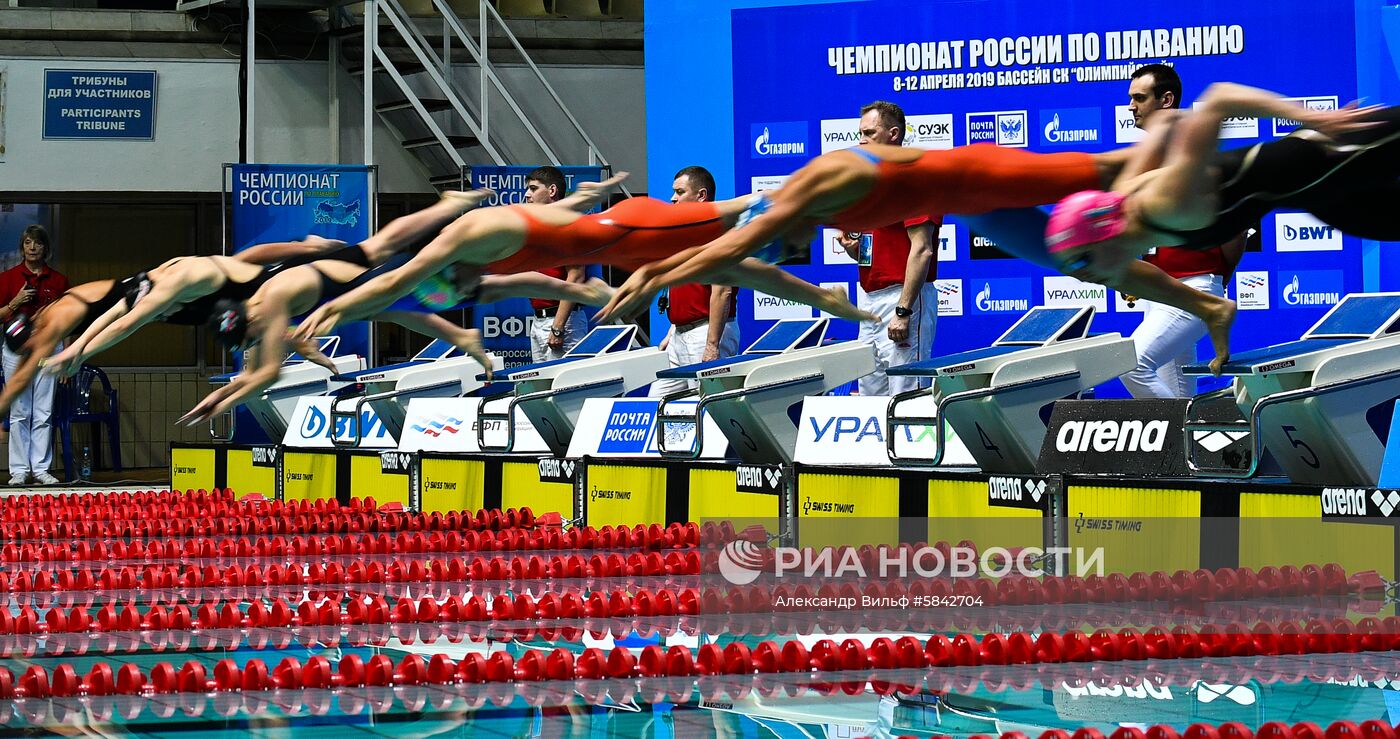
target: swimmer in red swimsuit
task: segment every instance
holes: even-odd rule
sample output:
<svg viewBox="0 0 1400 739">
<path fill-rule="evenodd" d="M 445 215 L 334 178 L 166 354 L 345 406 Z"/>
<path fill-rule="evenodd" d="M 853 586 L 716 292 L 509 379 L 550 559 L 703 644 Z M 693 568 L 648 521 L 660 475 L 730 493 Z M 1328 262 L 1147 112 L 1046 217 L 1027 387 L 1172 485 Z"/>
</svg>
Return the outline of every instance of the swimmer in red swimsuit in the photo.
<svg viewBox="0 0 1400 739">
<path fill-rule="evenodd" d="M 463 271 L 496 274 L 509 274 L 575 264 L 605 264 L 632 270 L 686 249 L 711 242 L 735 226 L 752 206 L 752 197 L 709 203 L 671 204 L 648 198 L 631 198 L 601 213 L 581 215 L 564 201 L 546 205 L 529 204 L 480 209 L 463 216 L 403 266 L 374 279 L 316 310 L 300 326 L 297 336 L 318 336 L 344 323 L 376 313 L 429 277 L 455 265 L 460 283 Z M 705 279 L 722 284 L 753 288 L 775 296 L 817 307 L 835 316 L 857 321 L 874 320 L 873 316 L 856 308 L 841 291 L 824 290 L 760 260 L 740 259 Z M 610 187 L 621 181 L 621 174 L 598 186 Z"/>
<path fill-rule="evenodd" d="M 658 291 L 672 285 L 713 278 L 714 274 L 776 242 L 809 243 L 818 223 L 850 231 L 868 230 L 931 212 L 963 216 L 978 232 L 991 232 L 999 247 L 1021 258 L 1053 269 L 1055 262 L 1046 255 L 1042 230 L 1027 239 L 1004 239 L 991 227 L 1028 209 L 1044 218 L 1030 206 L 1049 204 L 1076 191 L 1101 187 L 1115 178 L 1129 158 L 1131 149 L 1094 154 L 1074 153 L 1039 154 L 985 143 L 944 150 L 925 150 L 872 144 L 818 156 L 791 176 L 778 191 L 758 197 L 771 197 L 771 202 L 756 207 L 751 222 L 706 245 L 698 246 L 637 270 L 617 292 L 600 316 L 625 315 L 647 304 Z M 1234 313 L 1233 302 L 1189 288 L 1147 262 L 1137 262 L 1110 286 L 1126 293 L 1175 306 L 1202 318 L 1215 336 L 1227 340 Z"/>
</svg>

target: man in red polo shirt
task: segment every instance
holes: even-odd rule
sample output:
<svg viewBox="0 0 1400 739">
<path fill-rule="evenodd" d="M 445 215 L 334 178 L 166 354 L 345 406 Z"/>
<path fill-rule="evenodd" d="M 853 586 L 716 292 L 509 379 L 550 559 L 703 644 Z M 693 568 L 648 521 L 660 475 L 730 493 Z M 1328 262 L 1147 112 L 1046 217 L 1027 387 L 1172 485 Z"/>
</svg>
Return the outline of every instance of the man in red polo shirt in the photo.
<svg viewBox="0 0 1400 739">
<path fill-rule="evenodd" d="M 932 215 L 882 227 L 866 234 L 849 233 L 839 237 L 839 242 L 857 263 L 862 293 L 859 297 L 859 307 L 879 315 L 884 324 L 861 323 L 860 340 L 875 345 L 877 370 L 859 379 L 859 394 L 885 396 L 915 389 L 928 383 L 912 377 L 888 377 L 885 371 L 890 367 L 916 362 L 929 356 L 937 318 L 937 293 L 933 283 L 937 276 L 936 244 L 942 215 Z M 899 105 L 885 101 L 875 101 L 861 108 L 860 144 L 902 145 L 906 130 L 905 114 Z"/>
<path fill-rule="evenodd" d="M 736 316 L 736 288 L 690 283 L 675 286 L 664 292 L 659 301 L 673 327 L 660 346 L 666 351 L 672 368 L 736 355 L 740 350 L 740 339 Z M 715 182 L 712 174 L 704 167 L 690 166 L 678 171 L 673 180 L 672 202 L 714 202 Z M 670 379 L 654 382 L 649 395 L 656 397 L 694 387 L 695 381 Z"/>
<path fill-rule="evenodd" d="M 48 234 L 41 226 L 33 225 L 23 231 L 20 247 L 22 262 L 0 274 L 0 325 L 6 327 L 6 340 L 0 353 L 6 377 L 13 375 L 21 359 L 18 346 L 12 347 L 9 328 L 18 316 L 30 322 L 38 311 L 63 295 L 70 288 L 67 278 L 47 265 L 51 250 Z M 51 417 L 54 401 L 56 376 L 42 373 L 35 376 L 28 389 L 17 396 L 10 411 L 9 468 L 11 486 L 25 485 L 32 480 L 45 485 L 57 484 L 59 480 L 49 473 L 53 450 Z"/>
<path fill-rule="evenodd" d="M 1163 304 L 1144 301 L 1144 319 L 1132 335 L 1138 360 L 1135 368 L 1120 379 L 1134 398 L 1189 398 L 1195 394 L 1195 381 L 1182 373 L 1181 367 L 1196 361 L 1196 343 L 1208 333 L 1202 320 L 1182 310 Z M 1234 271 L 1243 253 L 1245 237 L 1242 235 L 1215 249 L 1197 250 L 1166 247 L 1154 250 L 1143 258 L 1190 287 L 1217 296 L 1224 296 L 1225 282 Z M 1131 77 L 1128 107 L 1139 129 L 1156 110 L 1181 107 L 1182 83 L 1174 68 L 1163 64 L 1150 64 L 1137 69 Z"/>
<path fill-rule="evenodd" d="M 530 336 L 532 360 L 537 363 L 561 358 L 580 341 L 588 331 L 586 316 L 572 301 L 530 299 L 534 317 Z M 547 204 L 563 199 L 567 193 L 566 179 L 562 171 L 554 166 L 542 166 L 527 174 L 526 203 Z M 553 278 L 579 283 L 587 280 L 583 266 L 572 266 L 567 268 L 552 268 L 539 271 Z"/>
</svg>

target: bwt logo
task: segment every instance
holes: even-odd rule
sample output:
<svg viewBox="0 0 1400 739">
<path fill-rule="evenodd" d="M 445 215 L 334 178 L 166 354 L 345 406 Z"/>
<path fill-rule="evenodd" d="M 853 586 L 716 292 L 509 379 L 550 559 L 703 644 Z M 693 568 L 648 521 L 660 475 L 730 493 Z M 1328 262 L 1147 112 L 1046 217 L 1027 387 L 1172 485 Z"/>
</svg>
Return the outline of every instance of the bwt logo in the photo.
<svg viewBox="0 0 1400 739">
<path fill-rule="evenodd" d="M 934 284 L 938 297 L 938 316 L 961 316 L 963 312 L 963 287 L 961 279 L 936 279 Z"/>
<path fill-rule="evenodd" d="M 433 437 L 440 437 L 443 433 L 452 434 L 457 434 L 465 420 L 447 416 L 439 416 L 429 421 L 425 424 L 415 424 L 410 427 L 412 431 Z"/>
<path fill-rule="evenodd" d="M 1306 213 L 1280 213 L 1275 216 L 1276 249 L 1281 252 L 1298 251 L 1340 251 L 1343 247 L 1343 237 L 1340 231 Z"/>
<path fill-rule="evenodd" d="M 1042 135 L 1043 143 L 1054 145 L 1063 145 L 1099 142 L 1099 123 L 1100 111 L 1096 108 L 1075 108 L 1069 109 L 1041 111 Z"/>
<path fill-rule="evenodd" d="M 842 416 L 833 416 L 821 423 L 814 417 L 808 418 L 814 437 L 814 441 L 819 443 L 828 438 L 832 444 L 849 443 L 859 443 L 867 439 L 883 444 L 885 440 L 882 419 L 875 416 L 864 417 Z M 936 439 L 934 427 L 930 426 L 916 427 L 922 430 L 915 436 L 915 426 L 906 425 L 902 427 L 907 441 L 912 443 L 926 439 Z"/>
<path fill-rule="evenodd" d="M 1283 304 L 1289 307 L 1309 307 L 1334 305 L 1340 301 L 1342 293 L 1342 275 L 1340 271 L 1331 270 L 1321 271 L 1302 271 L 1294 273 L 1282 287 L 1281 298 Z"/>
<path fill-rule="evenodd" d="M 1023 147 L 1028 145 L 1026 132 L 1027 126 L 1027 113 L 1023 111 L 1008 112 L 972 113 L 967 114 L 967 143 L 993 143 L 1004 146 Z"/>
<path fill-rule="evenodd" d="M 1029 310 L 1029 280 L 987 280 L 976 294 L 974 303 L 980 312 L 990 313 L 1023 312 Z"/>
<path fill-rule="evenodd" d="M 807 122 L 784 122 L 782 123 L 754 124 L 751 128 L 751 135 L 754 142 L 753 158 L 795 157 L 806 155 Z"/>
<path fill-rule="evenodd" d="M 318 407 L 311 406 L 299 429 L 303 439 L 329 438 L 329 426 L 327 414 Z M 387 436 L 387 429 L 371 409 L 365 409 L 360 413 L 359 424 L 361 438 L 382 438 Z M 350 417 L 338 416 L 335 420 L 335 439 L 346 440 L 352 438 Z"/>
</svg>

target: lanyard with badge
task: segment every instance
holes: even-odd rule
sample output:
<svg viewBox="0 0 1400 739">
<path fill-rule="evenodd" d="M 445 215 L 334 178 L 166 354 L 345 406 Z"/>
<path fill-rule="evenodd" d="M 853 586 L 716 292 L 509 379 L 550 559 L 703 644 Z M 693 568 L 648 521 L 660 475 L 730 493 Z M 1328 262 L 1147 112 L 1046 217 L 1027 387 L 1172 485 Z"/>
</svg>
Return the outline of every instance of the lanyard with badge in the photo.
<svg viewBox="0 0 1400 739">
<path fill-rule="evenodd" d="M 859 243 L 857 255 L 857 265 L 864 267 L 869 267 L 872 263 L 873 241 L 873 235 L 869 233 L 851 232 L 847 232 L 845 235 L 848 240 L 854 240 L 859 238 Z"/>
</svg>

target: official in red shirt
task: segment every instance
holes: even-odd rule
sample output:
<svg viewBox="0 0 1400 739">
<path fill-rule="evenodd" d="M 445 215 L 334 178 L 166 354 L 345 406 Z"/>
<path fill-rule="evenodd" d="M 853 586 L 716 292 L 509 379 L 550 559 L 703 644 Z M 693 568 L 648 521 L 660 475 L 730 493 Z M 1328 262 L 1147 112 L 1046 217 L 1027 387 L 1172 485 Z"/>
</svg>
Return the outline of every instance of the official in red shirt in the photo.
<svg viewBox="0 0 1400 739">
<path fill-rule="evenodd" d="M 689 283 L 675 286 L 663 293 L 657 301 L 673 326 L 660 347 L 667 352 L 672 368 L 737 355 L 740 350 L 740 339 L 736 316 L 736 288 Z M 673 180 L 672 203 L 714 201 L 715 185 L 713 176 L 705 167 L 691 166 L 678 171 Z M 656 397 L 693 388 L 696 382 L 670 378 L 653 383 L 649 395 Z"/>
<path fill-rule="evenodd" d="M 862 291 L 858 306 L 881 317 L 883 324 L 861 323 L 860 339 L 875 346 L 877 370 L 859 380 L 860 395 L 887 396 L 915 389 L 928 383 L 912 377 L 888 377 L 887 368 L 923 360 L 929 356 L 937 318 L 937 292 L 933 284 L 937 274 L 936 245 L 942 215 L 932 215 L 886 226 L 865 234 L 850 233 L 839 236 L 839 243 L 857 263 Z M 906 128 L 905 114 L 898 104 L 878 100 L 861 108 L 860 144 L 902 145 Z"/>
<path fill-rule="evenodd" d="M 572 301 L 530 299 L 534 315 L 531 333 L 532 360 L 537 363 L 561 358 L 581 340 L 588 330 L 585 313 Z M 555 166 L 542 166 L 527 174 L 526 202 L 545 205 L 565 198 L 567 186 L 563 172 Z M 581 266 L 547 268 L 538 272 L 554 278 L 579 283 L 586 281 L 585 269 Z"/>
<path fill-rule="evenodd" d="M 67 278 L 47 265 L 51 250 L 48 234 L 41 226 L 31 225 L 23 232 L 20 245 L 22 263 L 0 274 L 0 321 L 6 328 L 7 339 L 0 354 L 6 376 L 12 375 L 20 362 L 19 346 L 11 347 L 11 330 L 17 316 L 29 321 L 40 310 L 60 297 L 70 287 Z M 9 485 L 18 486 L 34 481 L 46 485 L 56 484 L 60 481 L 48 472 L 52 462 L 52 415 L 56 377 L 40 372 L 27 390 L 17 396 L 10 410 Z"/>
<path fill-rule="evenodd" d="M 1144 319 L 1132 335 L 1138 360 L 1135 368 L 1121 379 L 1134 398 L 1177 398 L 1194 396 L 1195 383 L 1181 372 L 1181 367 L 1196 361 L 1196 345 L 1207 332 L 1204 322 L 1185 311 L 1162 304 L 1144 301 Z M 1224 296 L 1226 282 L 1238 264 L 1243 252 L 1246 237 L 1242 235 L 1219 247 L 1207 251 L 1176 248 L 1158 248 L 1143 258 L 1190 287 L 1217 296 Z M 1149 64 L 1135 70 L 1130 82 L 1128 107 L 1139 129 L 1156 110 L 1181 107 L 1182 83 L 1174 68 L 1163 64 Z"/>
</svg>

